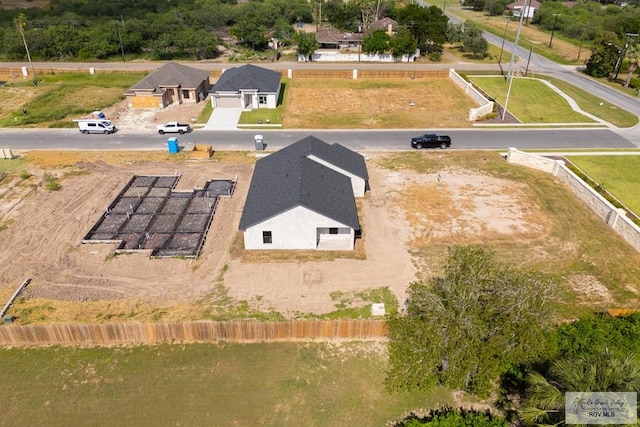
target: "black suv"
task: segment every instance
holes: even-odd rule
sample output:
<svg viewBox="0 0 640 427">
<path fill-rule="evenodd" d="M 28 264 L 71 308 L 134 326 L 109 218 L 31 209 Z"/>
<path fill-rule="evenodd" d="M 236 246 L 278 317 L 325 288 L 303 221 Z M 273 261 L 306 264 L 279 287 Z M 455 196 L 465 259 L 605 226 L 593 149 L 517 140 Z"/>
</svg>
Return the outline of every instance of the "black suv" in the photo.
<svg viewBox="0 0 640 427">
<path fill-rule="evenodd" d="M 416 149 L 429 148 L 435 148 L 440 147 L 441 149 L 445 149 L 451 146 L 451 138 L 446 135 L 428 134 L 424 134 L 419 136 L 411 138 L 411 146 Z"/>
</svg>

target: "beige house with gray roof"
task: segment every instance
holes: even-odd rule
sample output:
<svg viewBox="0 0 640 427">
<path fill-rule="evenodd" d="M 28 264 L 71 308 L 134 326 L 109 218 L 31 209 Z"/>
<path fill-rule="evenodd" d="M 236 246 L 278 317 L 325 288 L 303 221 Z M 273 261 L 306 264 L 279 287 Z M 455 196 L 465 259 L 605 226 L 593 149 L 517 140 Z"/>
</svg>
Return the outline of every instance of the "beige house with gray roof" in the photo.
<svg viewBox="0 0 640 427">
<path fill-rule="evenodd" d="M 148 75 L 129 89 L 125 94 L 129 108 L 164 108 L 175 103 L 196 103 L 205 99 L 210 88 L 209 73 L 205 71 L 173 62 L 168 62 Z"/>
</svg>

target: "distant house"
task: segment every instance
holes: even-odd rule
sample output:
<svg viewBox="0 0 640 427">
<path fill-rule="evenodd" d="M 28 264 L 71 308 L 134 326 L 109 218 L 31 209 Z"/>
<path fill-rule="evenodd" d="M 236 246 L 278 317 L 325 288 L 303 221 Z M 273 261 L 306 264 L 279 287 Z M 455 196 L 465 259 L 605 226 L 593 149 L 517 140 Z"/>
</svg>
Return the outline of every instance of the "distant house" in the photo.
<svg viewBox="0 0 640 427">
<path fill-rule="evenodd" d="M 357 47 L 362 44 L 363 34 L 361 33 L 342 32 L 332 28 L 320 28 L 316 34 L 316 41 L 320 46 L 321 49 L 343 49 Z"/>
<path fill-rule="evenodd" d="M 388 17 L 385 17 L 370 24 L 369 29 L 370 31 L 379 30 L 384 30 L 389 36 L 396 34 L 399 27 L 398 22 Z"/>
<path fill-rule="evenodd" d="M 210 88 L 209 73 L 205 71 L 173 62 L 168 62 L 148 75 L 129 89 L 125 94 L 129 108 L 163 108 L 175 103 L 181 103 L 185 102 L 196 103 L 205 99 Z"/>
<path fill-rule="evenodd" d="M 280 94 L 281 84 L 281 73 L 249 64 L 229 69 L 224 71 L 218 80 L 209 91 L 213 108 L 240 108 L 245 109 L 276 108 Z"/>
<path fill-rule="evenodd" d="M 311 135 L 291 145 L 257 161 L 239 226 L 244 233 L 244 249 L 280 249 L 353 250 L 355 237 L 361 233 L 357 212 L 355 197 L 363 197 L 368 187 L 368 174 L 364 157 L 338 144 L 329 145 Z"/>
<path fill-rule="evenodd" d="M 518 0 L 518 1 L 511 3 L 506 6 L 513 14 L 513 16 L 519 19 L 522 13 L 524 13 L 524 18 L 528 20 L 534 17 L 535 11 L 539 9 L 541 5 L 537 0 Z M 524 6 L 526 2 L 526 7 Z"/>
</svg>

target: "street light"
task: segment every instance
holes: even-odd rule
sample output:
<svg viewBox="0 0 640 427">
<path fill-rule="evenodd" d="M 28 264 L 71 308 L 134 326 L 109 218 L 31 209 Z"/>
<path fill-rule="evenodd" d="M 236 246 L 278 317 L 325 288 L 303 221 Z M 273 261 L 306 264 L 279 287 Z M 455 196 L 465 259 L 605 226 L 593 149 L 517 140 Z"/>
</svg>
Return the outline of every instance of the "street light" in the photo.
<svg viewBox="0 0 640 427">
<path fill-rule="evenodd" d="M 559 17 L 560 13 L 555 13 L 555 17 L 552 29 L 552 32 L 550 40 L 548 47 L 550 48 L 552 47 L 552 43 L 556 26 L 558 15 Z"/>
<path fill-rule="evenodd" d="M 513 72 L 514 62 L 518 45 L 519 37 L 521 32 L 523 20 L 525 14 L 521 12 L 515 38 L 513 49 L 511 55 L 507 77 L 508 82 L 509 82 L 503 110 L 501 120 L 504 121 L 506 114 L 513 81 Z M 523 10 L 527 10 L 529 4 L 528 0 L 524 0 Z"/>
<path fill-rule="evenodd" d="M 501 63 L 502 56 L 503 52 L 504 45 L 507 31 L 508 25 L 510 21 L 510 17 L 506 15 L 505 19 L 506 23 L 501 46 L 500 54 L 498 62 Z"/>
</svg>

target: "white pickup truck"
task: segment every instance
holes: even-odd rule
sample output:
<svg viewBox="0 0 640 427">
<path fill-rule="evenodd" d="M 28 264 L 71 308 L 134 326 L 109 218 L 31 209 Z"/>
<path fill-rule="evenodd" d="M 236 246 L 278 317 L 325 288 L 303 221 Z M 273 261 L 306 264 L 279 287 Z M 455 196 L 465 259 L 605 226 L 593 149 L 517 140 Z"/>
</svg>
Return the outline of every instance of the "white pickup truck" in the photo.
<svg viewBox="0 0 640 427">
<path fill-rule="evenodd" d="M 167 122 L 156 127 L 157 132 L 161 135 L 167 133 L 177 133 L 182 134 L 190 132 L 191 128 L 189 124 L 185 124 L 176 122 Z"/>
</svg>

